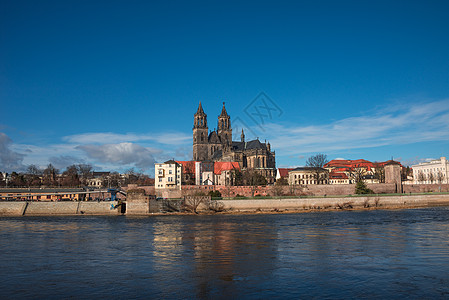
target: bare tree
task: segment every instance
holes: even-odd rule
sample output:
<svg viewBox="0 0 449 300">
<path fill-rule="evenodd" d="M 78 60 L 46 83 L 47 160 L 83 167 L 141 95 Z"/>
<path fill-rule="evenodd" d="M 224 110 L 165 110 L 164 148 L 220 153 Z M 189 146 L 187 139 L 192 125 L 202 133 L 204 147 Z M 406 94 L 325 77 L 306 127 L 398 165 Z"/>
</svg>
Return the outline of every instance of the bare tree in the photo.
<svg viewBox="0 0 449 300">
<path fill-rule="evenodd" d="M 212 197 L 198 194 L 197 195 L 189 196 L 185 196 L 183 206 L 184 210 L 196 213 L 197 215 L 197 210 L 200 204 L 202 204 L 202 203 L 208 207 L 210 203 Z"/>
<path fill-rule="evenodd" d="M 26 182 L 29 187 L 32 186 L 40 186 L 41 184 L 41 180 L 40 175 L 42 175 L 42 170 L 40 169 L 36 166 L 32 164 L 28 166 L 26 175 L 24 177 Z"/>
<path fill-rule="evenodd" d="M 373 170 L 374 174 L 374 178 L 378 180 L 379 183 L 384 183 L 385 181 L 385 170 L 383 166 L 382 165 L 378 163 L 374 163 L 374 168 Z"/>
<path fill-rule="evenodd" d="M 64 176 L 62 183 L 65 186 L 71 187 L 75 187 L 80 185 L 80 182 L 78 172 L 78 168 L 76 165 L 72 165 L 68 167 L 67 167 L 66 171 L 63 172 L 63 176 Z"/>
<path fill-rule="evenodd" d="M 440 171 L 439 171 L 436 176 L 436 178 L 439 184 L 441 184 L 444 180 L 444 176 L 442 172 Z"/>
<path fill-rule="evenodd" d="M 349 172 L 350 177 L 357 183 L 364 180 L 363 179 L 363 178 L 366 172 L 365 168 L 357 167 L 353 167 Z"/>
<path fill-rule="evenodd" d="M 44 168 L 43 175 L 43 184 L 49 186 L 54 186 L 57 184 L 57 180 L 56 179 L 58 173 L 59 175 L 59 170 L 58 170 L 51 164 L 49 164 L 45 170 Z"/>
<path fill-rule="evenodd" d="M 327 155 L 323 154 L 318 154 L 308 158 L 306 162 L 306 166 L 312 169 L 317 184 L 323 183 L 325 181 L 322 178 L 321 174 L 325 172 L 325 169 L 323 169 L 324 165 L 329 162 L 327 158 Z"/>
<path fill-rule="evenodd" d="M 102 180 L 102 186 L 105 187 L 109 188 L 112 187 L 118 188 L 120 187 L 122 183 L 122 179 L 119 173 L 117 172 L 113 172 L 108 175 L 103 177 Z"/>
<path fill-rule="evenodd" d="M 87 164 L 78 164 L 77 167 L 79 176 L 82 183 L 83 184 L 87 184 L 87 180 L 91 178 L 92 178 L 92 171 L 93 167 L 91 165 Z"/>
<path fill-rule="evenodd" d="M 421 182 L 422 183 L 426 181 L 426 178 L 423 172 L 421 171 L 419 171 L 418 174 L 417 178 L 418 182 Z"/>
<path fill-rule="evenodd" d="M 428 175 L 428 182 L 429 180 L 432 185 L 435 180 L 435 174 L 434 176 L 433 172 L 430 172 Z"/>
<path fill-rule="evenodd" d="M 33 175 L 37 175 L 38 176 L 42 174 L 42 170 L 37 167 L 36 165 L 32 164 L 28 166 L 27 170 L 27 174 Z"/>
</svg>

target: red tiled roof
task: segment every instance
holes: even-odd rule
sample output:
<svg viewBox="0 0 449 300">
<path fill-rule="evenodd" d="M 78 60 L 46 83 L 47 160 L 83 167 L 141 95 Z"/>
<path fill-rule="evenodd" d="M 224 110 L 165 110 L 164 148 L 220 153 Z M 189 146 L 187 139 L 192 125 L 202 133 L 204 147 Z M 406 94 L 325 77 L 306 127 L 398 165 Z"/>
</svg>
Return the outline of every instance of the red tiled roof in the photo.
<svg viewBox="0 0 449 300">
<path fill-rule="evenodd" d="M 348 179 L 348 177 L 345 173 L 335 172 L 330 172 L 329 175 L 329 179 Z"/>
<path fill-rule="evenodd" d="M 195 172 L 195 161 L 175 161 L 178 163 L 182 165 L 182 172 L 185 174 L 194 174 Z"/>
<path fill-rule="evenodd" d="M 366 168 L 369 172 L 373 166 L 373 163 L 369 161 L 363 159 L 360 159 L 356 160 L 332 160 L 323 166 L 326 168 Z"/>
<path fill-rule="evenodd" d="M 288 172 L 294 169 L 295 168 L 278 168 L 278 170 L 280 177 L 284 178 L 288 177 Z"/>
<path fill-rule="evenodd" d="M 326 168 L 334 168 L 334 170 L 339 172 L 346 171 L 350 171 L 351 168 L 366 168 L 368 172 L 373 168 L 386 166 L 384 165 L 388 164 L 397 164 L 401 165 L 400 163 L 395 161 L 391 160 L 384 162 L 377 162 L 373 163 L 369 161 L 363 159 L 360 159 L 356 160 L 332 160 L 323 166 Z"/>
<path fill-rule="evenodd" d="M 214 165 L 214 174 L 218 175 L 221 174 L 222 171 L 233 170 L 240 170 L 240 167 L 238 162 L 215 162 Z"/>
</svg>

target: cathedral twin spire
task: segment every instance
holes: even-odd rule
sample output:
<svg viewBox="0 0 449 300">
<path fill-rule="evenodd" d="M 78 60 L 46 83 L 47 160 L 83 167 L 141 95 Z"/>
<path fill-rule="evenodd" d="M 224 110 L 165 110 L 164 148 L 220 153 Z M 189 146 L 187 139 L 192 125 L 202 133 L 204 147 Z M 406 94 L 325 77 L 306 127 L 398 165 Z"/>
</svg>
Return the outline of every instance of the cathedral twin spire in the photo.
<svg viewBox="0 0 449 300">
<path fill-rule="evenodd" d="M 225 102 L 223 102 L 223 107 L 221 113 L 218 117 L 218 126 L 217 133 L 223 143 L 228 144 L 232 143 L 232 133 L 230 116 L 228 114 L 225 107 Z M 201 100 L 200 102 L 197 111 L 194 116 L 194 129 L 208 129 L 207 122 L 207 116 L 202 107 Z"/>
</svg>

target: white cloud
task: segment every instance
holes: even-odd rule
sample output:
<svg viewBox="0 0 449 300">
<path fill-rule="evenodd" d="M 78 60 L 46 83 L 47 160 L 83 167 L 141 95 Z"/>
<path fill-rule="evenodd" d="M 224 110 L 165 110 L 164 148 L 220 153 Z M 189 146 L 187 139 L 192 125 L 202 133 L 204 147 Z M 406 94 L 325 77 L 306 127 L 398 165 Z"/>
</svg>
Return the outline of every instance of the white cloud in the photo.
<svg viewBox="0 0 449 300">
<path fill-rule="evenodd" d="M 12 140 L 4 133 L 0 132 L 0 171 L 7 171 L 5 172 L 18 171 L 24 169 L 22 162 L 25 156 L 25 155 L 15 151 L 10 148 L 13 144 Z"/>
<path fill-rule="evenodd" d="M 143 142 L 147 141 L 170 145 L 178 145 L 183 144 L 187 142 L 193 138 L 189 135 L 185 135 L 187 134 L 179 132 L 174 133 L 152 134 L 138 134 L 130 133 L 122 134 L 107 132 L 109 133 L 86 133 L 74 135 L 63 137 L 63 140 L 70 143 L 81 144 L 98 144 L 115 143 L 138 142 Z"/>
<path fill-rule="evenodd" d="M 366 148 L 400 144 L 409 144 L 419 142 L 449 140 L 449 100 L 435 102 L 398 106 L 386 109 L 376 114 L 365 116 L 360 116 L 343 119 L 328 124 L 312 126 L 288 126 L 276 124 L 267 124 L 265 128 L 270 142 L 274 147 L 285 155 L 304 153 L 332 151 L 346 149 Z"/>
<path fill-rule="evenodd" d="M 99 162 L 108 164 L 121 165 L 121 166 L 125 165 L 134 166 L 141 169 L 147 169 L 152 168 L 155 162 L 152 151 L 149 149 L 133 143 L 120 143 L 118 144 L 90 145 L 77 146 L 76 148 L 85 152 L 88 157 Z"/>
</svg>

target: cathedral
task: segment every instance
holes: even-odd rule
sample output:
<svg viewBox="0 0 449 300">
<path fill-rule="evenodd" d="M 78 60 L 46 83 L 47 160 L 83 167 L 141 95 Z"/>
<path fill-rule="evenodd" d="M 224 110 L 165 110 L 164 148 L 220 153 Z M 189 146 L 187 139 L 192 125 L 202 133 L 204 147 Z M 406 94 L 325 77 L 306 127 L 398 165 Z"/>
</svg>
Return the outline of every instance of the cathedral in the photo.
<svg viewBox="0 0 449 300">
<path fill-rule="evenodd" d="M 217 128 L 209 132 L 207 120 L 207 116 L 204 112 L 200 101 L 197 112 L 194 115 L 193 138 L 193 161 L 214 162 L 220 161 L 225 162 L 238 162 L 241 170 L 250 169 L 254 170 L 266 178 L 268 183 L 274 183 L 276 174 L 275 161 L 275 152 L 271 150 L 270 143 L 263 143 L 258 140 L 245 141 L 245 136 L 242 128 L 241 141 L 232 141 L 232 135 L 231 120 L 226 110 L 224 101 L 221 113 L 218 117 L 218 124 Z"/>
</svg>

